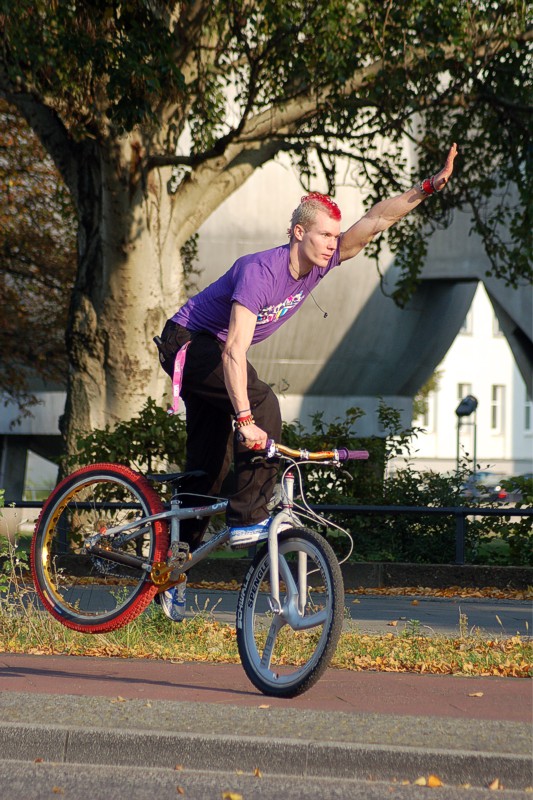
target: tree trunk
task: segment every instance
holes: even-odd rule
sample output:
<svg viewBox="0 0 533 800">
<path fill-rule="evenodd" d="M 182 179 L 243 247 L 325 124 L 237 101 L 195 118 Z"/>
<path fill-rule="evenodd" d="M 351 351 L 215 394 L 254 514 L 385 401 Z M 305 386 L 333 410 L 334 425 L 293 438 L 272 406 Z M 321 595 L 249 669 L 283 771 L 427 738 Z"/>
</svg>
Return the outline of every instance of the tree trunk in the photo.
<svg viewBox="0 0 533 800">
<path fill-rule="evenodd" d="M 67 400 L 62 427 L 68 454 L 75 453 L 77 435 L 130 418 L 139 411 L 148 395 L 159 401 L 169 386 L 168 378 L 158 366 L 157 351 L 151 338 L 160 332 L 165 321 L 176 309 L 181 299 L 182 269 L 178 243 L 170 228 L 171 198 L 166 190 L 168 171 L 161 170 L 144 183 L 139 166 L 140 143 L 130 136 L 105 149 L 100 145 L 85 147 L 80 164 L 78 251 L 78 274 L 72 297 L 67 334 L 69 369 Z"/>
</svg>

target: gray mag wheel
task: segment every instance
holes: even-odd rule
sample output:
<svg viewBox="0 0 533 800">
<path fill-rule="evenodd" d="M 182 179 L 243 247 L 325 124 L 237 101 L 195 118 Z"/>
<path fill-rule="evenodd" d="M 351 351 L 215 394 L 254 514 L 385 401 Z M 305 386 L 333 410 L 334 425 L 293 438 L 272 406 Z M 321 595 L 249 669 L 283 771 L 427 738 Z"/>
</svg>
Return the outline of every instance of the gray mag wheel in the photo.
<svg viewBox="0 0 533 800">
<path fill-rule="evenodd" d="M 258 552 L 246 575 L 239 595 L 237 611 L 237 642 L 243 667 L 249 679 L 264 694 L 281 697 L 293 697 L 309 689 L 320 677 L 333 657 L 342 629 L 344 613 L 344 592 L 341 571 L 333 550 L 323 537 L 312 530 L 301 528 L 292 528 L 281 533 L 278 538 L 281 614 L 273 613 L 269 607 L 270 584 L 270 561 L 267 545 Z"/>
</svg>

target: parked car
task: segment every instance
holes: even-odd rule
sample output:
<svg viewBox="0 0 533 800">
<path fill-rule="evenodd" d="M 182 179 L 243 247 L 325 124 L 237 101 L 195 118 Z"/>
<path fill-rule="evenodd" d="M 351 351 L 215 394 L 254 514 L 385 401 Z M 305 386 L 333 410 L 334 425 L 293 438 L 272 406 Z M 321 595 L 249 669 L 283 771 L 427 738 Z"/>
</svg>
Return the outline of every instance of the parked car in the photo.
<svg viewBox="0 0 533 800">
<path fill-rule="evenodd" d="M 464 497 L 472 498 L 480 501 L 499 502 L 508 502 L 508 493 L 504 485 L 506 477 L 505 474 L 486 471 L 478 471 L 469 476 L 462 487 L 461 492 Z"/>
<path fill-rule="evenodd" d="M 461 490 L 462 496 L 485 502 L 497 502 L 513 504 L 518 503 L 533 505 L 533 473 L 527 473 L 516 476 L 507 476 L 502 473 L 498 473 L 486 470 L 481 470 L 469 476 L 463 485 Z"/>
<path fill-rule="evenodd" d="M 513 503 L 522 503 L 526 505 L 533 505 L 533 473 L 529 472 L 522 475 L 515 476 L 505 479 L 502 483 L 502 492 L 506 492 L 506 502 Z"/>
</svg>

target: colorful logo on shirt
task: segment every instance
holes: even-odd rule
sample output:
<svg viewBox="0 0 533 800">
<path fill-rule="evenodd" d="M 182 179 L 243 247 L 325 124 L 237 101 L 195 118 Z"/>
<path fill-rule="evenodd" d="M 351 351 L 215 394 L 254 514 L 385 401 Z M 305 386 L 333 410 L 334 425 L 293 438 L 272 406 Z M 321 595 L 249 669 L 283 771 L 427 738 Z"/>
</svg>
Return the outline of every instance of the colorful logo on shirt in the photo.
<svg viewBox="0 0 533 800">
<path fill-rule="evenodd" d="M 278 321 L 282 317 L 301 302 L 304 298 L 304 293 L 302 291 L 286 298 L 283 302 L 276 305 L 269 306 L 261 309 L 257 317 L 257 325 L 261 325 Z"/>
</svg>

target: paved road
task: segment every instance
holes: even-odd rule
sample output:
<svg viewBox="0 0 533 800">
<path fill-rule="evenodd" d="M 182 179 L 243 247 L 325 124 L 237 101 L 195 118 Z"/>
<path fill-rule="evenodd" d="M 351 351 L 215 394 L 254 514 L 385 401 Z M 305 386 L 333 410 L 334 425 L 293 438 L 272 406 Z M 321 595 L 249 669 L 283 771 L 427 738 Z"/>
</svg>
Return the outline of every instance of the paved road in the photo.
<svg viewBox="0 0 533 800">
<path fill-rule="evenodd" d="M 399 631 L 416 621 L 427 634 L 436 633 L 455 636 L 462 631 L 471 632 L 479 629 L 486 634 L 512 636 L 518 633 L 523 636 L 533 636 L 533 607 L 531 602 L 485 598 L 475 598 L 381 595 L 363 595 L 345 594 L 345 603 L 356 629 L 364 633 L 390 633 L 393 627 Z M 214 609 L 217 618 L 234 623 L 237 596 L 236 592 L 188 588 L 188 611 L 193 613 L 197 610 Z"/>
<path fill-rule="evenodd" d="M 345 594 L 345 605 L 354 629 L 362 633 L 385 634 L 395 630 L 399 633 L 406 627 L 415 626 L 427 635 L 438 634 L 452 636 L 480 631 L 489 636 L 533 635 L 533 607 L 531 602 L 524 601 L 481 598 L 381 595 L 363 595 Z M 199 612 L 213 612 L 218 620 L 234 625 L 238 592 L 234 591 L 207 590 L 189 587 L 187 591 L 187 614 L 191 616 Z M 98 589 L 93 587 L 91 593 L 92 601 L 97 604 Z M 107 589 L 100 590 L 107 594 Z"/>
<path fill-rule="evenodd" d="M 19 719 L 33 719 L 27 708 L 40 709 L 39 695 L 55 696 L 59 705 L 60 697 L 101 698 L 115 699 L 119 696 L 127 700 L 209 704 L 244 709 L 264 707 L 279 710 L 334 712 L 351 715 L 369 715 L 435 717 L 452 719 L 505 721 L 511 723 L 528 723 L 532 721 L 531 683 L 528 679 L 489 677 L 485 678 L 329 669 L 313 688 L 299 697 L 288 699 L 265 697 L 249 682 L 241 666 L 233 664 L 180 663 L 158 660 L 83 657 L 75 656 L 42 656 L 2 653 L 0 657 L 0 718 L 7 707 Z M 25 706 L 16 712 L 8 693 L 24 694 L 28 696 Z"/>
</svg>

